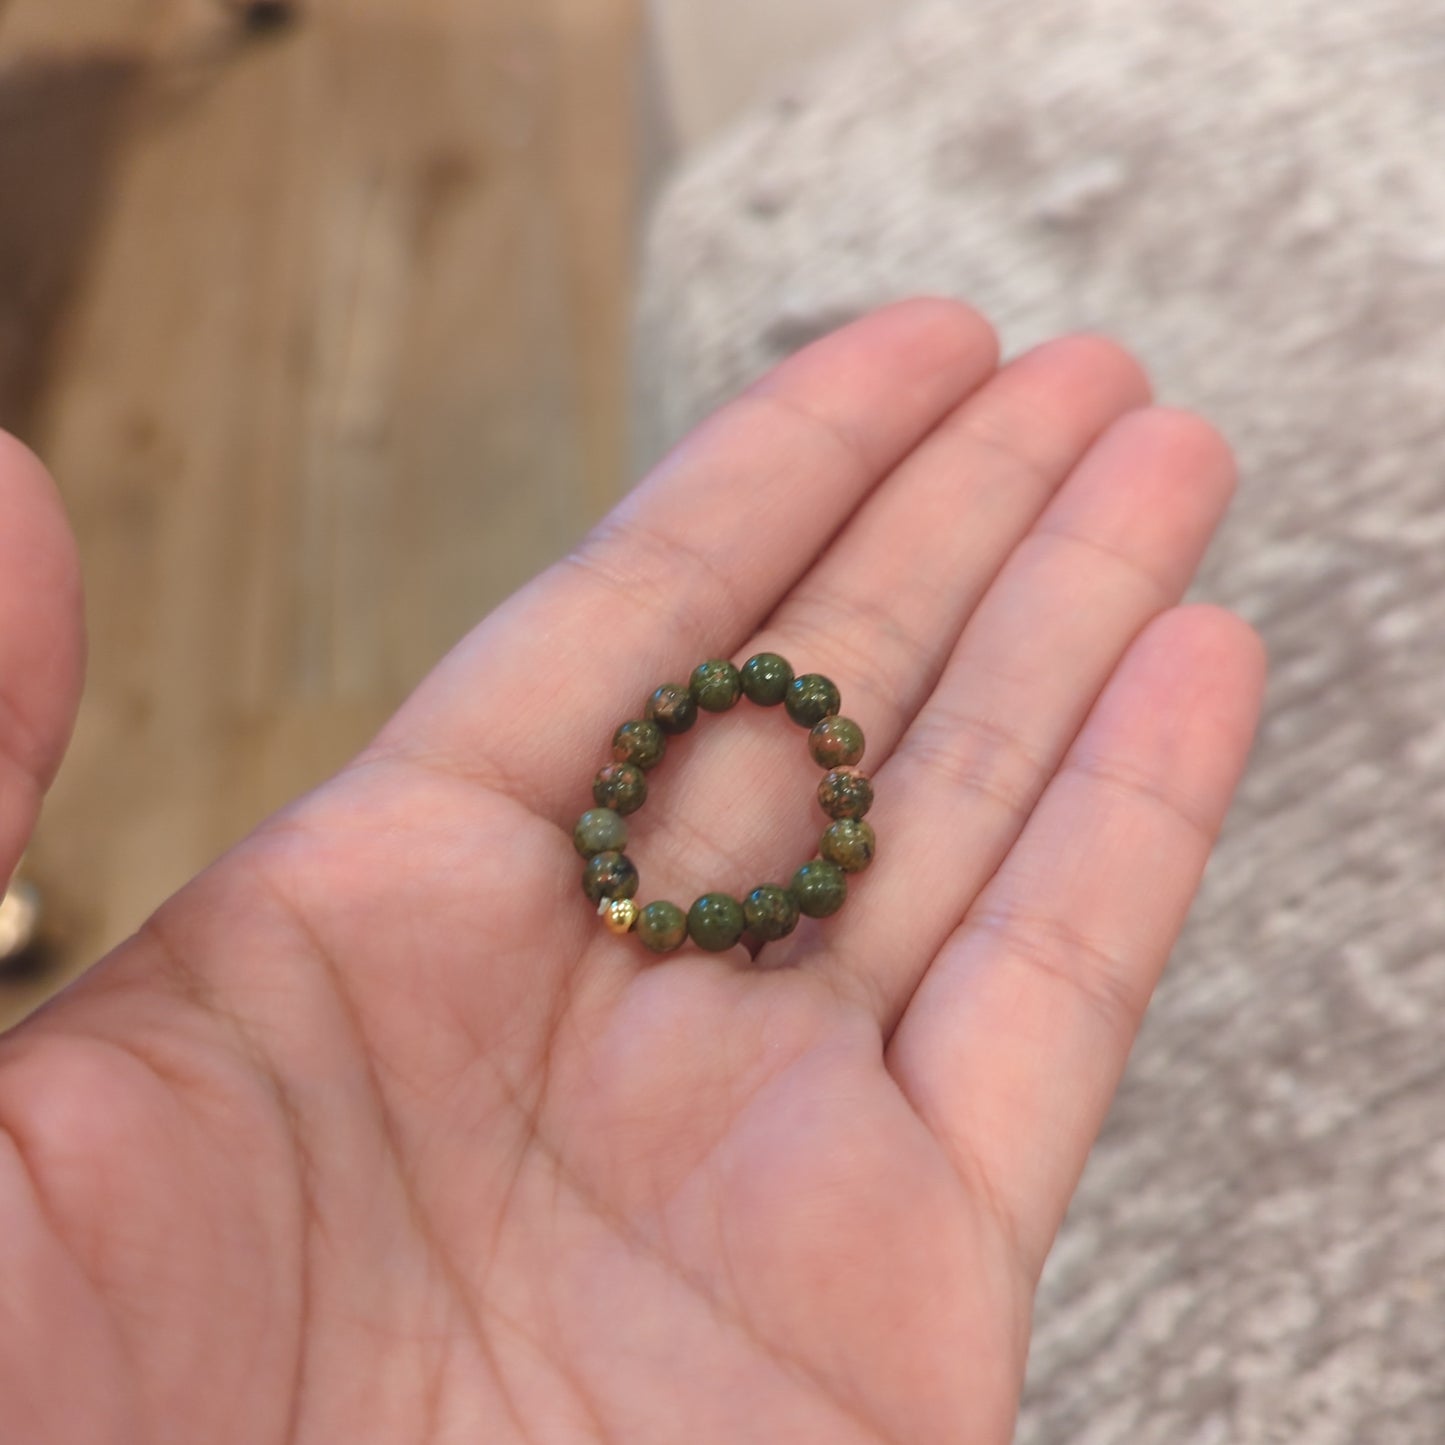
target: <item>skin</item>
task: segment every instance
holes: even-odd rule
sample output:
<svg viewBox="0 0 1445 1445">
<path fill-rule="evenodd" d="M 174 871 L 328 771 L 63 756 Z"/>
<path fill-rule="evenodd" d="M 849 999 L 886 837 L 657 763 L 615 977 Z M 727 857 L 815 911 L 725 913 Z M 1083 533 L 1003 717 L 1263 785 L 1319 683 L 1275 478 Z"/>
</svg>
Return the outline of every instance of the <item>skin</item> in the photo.
<svg viewBox="0 0 1445 1445">
<path fill-rule="evenodd" d="M 570 556 L 509 600 L 444 661 L 362 757 L 206 870 L 79 984 L 0 1044 L 0 1438 L 36 1442 L 737 1442 L 1006 1442 L 1014 1427 L 1036 1281 L 1243 766 L 1260 699 L 1262 652 L 1245 625 L 1216 609 L 1177 606 L 1234 485 L 1228 448 L 1195 416 L 1151 407 L 1139 367 L 1109 341 L 1067 337 L 998 368 L 990 328 L 965 306 L 925 300 L 881 311 L 804 351 L 695 433 Z M 834 678 L 869 739 L 881 852 L 835 919 L 800 926 L 759 971 L 744 952 L 653 956 L 602 929 L 581 896 L 571 830 L 612 732 L 660 680 L 766 648 Z M 776 741 L 777 715 L 743 707 L 686 740 L 633 833 L 646 899 L 749 886 L 806 856 L 816 833 L 816 765 Z M 6 442 L 0 445 L 0 862 L 16 859 L 73 717 L 81 668 L 75 552 L 39 464 Z M 612 634 L 605 668 L 595 654 L 599 609 Z"/>
</svg>

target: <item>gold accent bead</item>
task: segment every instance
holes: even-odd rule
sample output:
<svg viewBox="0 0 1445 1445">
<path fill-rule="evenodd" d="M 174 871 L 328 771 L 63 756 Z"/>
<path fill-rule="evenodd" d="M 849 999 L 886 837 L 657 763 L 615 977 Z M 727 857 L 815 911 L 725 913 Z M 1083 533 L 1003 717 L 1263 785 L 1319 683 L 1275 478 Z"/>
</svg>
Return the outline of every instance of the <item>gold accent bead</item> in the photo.
<svg viewBox="0 0 1445 1445">
<path fill-rule="evenodd" d="M 635 925 L 639 910 L 634 900 L 628 898 L 612 900 L 608 905 L 603 915 L 605 925 L 613 934 L 622 935 L 630 931 Z"/>
</svg>

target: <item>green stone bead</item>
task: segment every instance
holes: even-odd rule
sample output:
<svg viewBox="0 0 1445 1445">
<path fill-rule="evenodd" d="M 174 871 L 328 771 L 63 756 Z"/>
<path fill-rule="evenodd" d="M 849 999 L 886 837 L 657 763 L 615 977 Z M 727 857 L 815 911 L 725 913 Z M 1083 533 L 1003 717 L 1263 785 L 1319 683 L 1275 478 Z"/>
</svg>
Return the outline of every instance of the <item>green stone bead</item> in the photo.
<svg viewBox="0 0 1445 1445">
<path fill-rule="evenodd" d="M 795 677 L 790 664 L 778 654 L 765 652 L 754 655 L 746 661 L 740 671 L 740 681 L 743 693 L 755 704 L 762 706 L 774 706 L 783 702 L 789 686 Z"/>
<path fill-rule="evenodd" d="M 645 709 L 646 717 L 654 721 L 663 732 L 670 735 L 682 734 L 694 725 L 697 715 L 697 705 L 688 687 L 679 684 L 669 683 L 658 687 L 649 698 Z"/>
<path fill-rule="evenodd" d="M 739 670 L 728 660 L 710 660 L 699 665 L 691 675 L 690 690 L 698 706 L 705 711 L 716 713 L 727 711 L 737 702 L 742 690 Z"/>
<path fill-rule="evenodd" d="M 817 794 L 820 805 L 825 814 L 832 818 L 861 818 L 868 812 L 874 800 L 874 793 L 870 780 L 862 774 L 836 769 L 827 773 L 820 783 Z"/>
<path fill-rule="evenodd" d="M 809 750 L 815 761 L 829 769 L 856 764 L 861 760 L 865 747 L 864 735 L 860 727 L 851 719 L 840 716 L 823 717 L 811 730 L 809 736 Z"/>
<path fill-rule="evenodd" d="M 636 811 L 645 802 L 647 794 L 646 778 L 640 768 L 630 763 L 613 763 L 603 767 L 596 776 L 593 787 L 593 796 L 599 808 L 611 809 L 622 816 Z"/>
<path fill-rule="evenodd" d="M 746 923 L 743 907 L 736 899 L 724 893 L 709 893 L 698 898 L 692 905 L 687 916 L 688 931 L 694 942 L 705 951 L 718 952 L 724 951 L 739 943 Z"/>
<path fill-rule="evenodd" d="M 778 940 L 790 934 L 797 925 L 799 914 L 799 903 L 787 889 L 774 885 L 762 885 L 752 891 L 743 902 L 743 909 L 747 932 L 763 942 Z"/>
<path fill-rule="evenodd" d="M 832 681 L 820 674 L 806 674 L 795 679 L 787 689 L 784 701 L 788 715 L 795 722 L 810 729 L 827 716 L 838 713 L 841 701 L 838 689 Z"/>
<path fill-rule="evenodd" d="M 655 953 L 671 952 L 680 947 L 688 935 L 688 918 L 677 905 L 667 901 L 656 901 L 641 909 L 635 928 L 645 947 Z"/>
<path fill-rule="evenodd" d="M 594 904 L 604 899 L 630 898 L 635 895 L 639 881 L 637 869 L 628 857 L 617 851 L 599 853 L 588 861 L 583 873 L 583 891 Z"/>
<path fill-rule="evenodd" d="M 835 863 L 822 859 L 815 859 L 801 866 L 794 876 L 790 890 L 796 898 L 801 912 L 810 918 L 821 918 L 833 915 L 843 906 L 847 896 L 847 877 Z"/>
<path fill-rule="evenodd" d="M 619 727 L 613 737 L 613 757 L 615 761 L 630 763 L 645 771 L 653 768 L 664 758 L 666 737 L 656 722 L 645 719 L 627 721 Z"/>
<path fill-rule="evenodd" d="M 829 826 L 822 836 L 819 850 L 824 858 L 836 864 L 846 872 L 857 873 L 867 868 L 873 859 L 876 846 L 876 836 L 871 826 L 862 819 L 840 819 Z"/>
<path fill-rule="evenodd" d="M 574 830 L 574 844 L 580 855 L 589 858 L 601 852 L 621 851 L 627 843 L 627 827 L 621 816 L 611 808 L 596 808 L 584 812 L 579 819 Z"/>
</svg>

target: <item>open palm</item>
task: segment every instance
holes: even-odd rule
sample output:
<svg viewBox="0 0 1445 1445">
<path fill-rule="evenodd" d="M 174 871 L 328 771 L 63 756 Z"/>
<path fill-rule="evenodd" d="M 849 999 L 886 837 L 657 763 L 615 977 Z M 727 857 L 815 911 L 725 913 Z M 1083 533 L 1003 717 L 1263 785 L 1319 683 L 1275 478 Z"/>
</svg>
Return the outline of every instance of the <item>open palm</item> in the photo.
<svg viewBox="0 0 1445 1445">
<path fill-rule="evenodd" d="M 0 1044 L 0 1439 L 30 1442 L 851 1442 L 1005 1442 L 1013 1431 L 1037 1276 L 1193 891 L 1249 743 L 1262 671 L 1253 635 L 1225 613 L 1177 606 L 1233 486 L 1227 449 L 1198 419 L 1149 407 L 1141 372 L 1115 345 L 1083 337 L 1054 342 L 998 370 L 989 328 L 961 305 L 920 301 L 882 311 L 803 352 L 700 430 L 576 552 L 501 607 L 443 663 L 361 759 L 215 863 L 84 981 Z M 841 913 L 761 952 L 650 954 L 603 931 L 582 895 L 570 831 L 615 725 L 701 659 L 763 649 L 834 678 L 868 737 L 880 853 Z M 785 880 L 816 844 L 815 768 L 782 712 L 743 705 L 677 739 L 632 830 L 644 901 Z M 14 859 L 67 732 L 78 673 L 70 546 L 37 468 L 12 448 L 0 460 L 14 525 L 0 547 L 0 780 L 11 803 L 0 844 Z"/>
</svg>

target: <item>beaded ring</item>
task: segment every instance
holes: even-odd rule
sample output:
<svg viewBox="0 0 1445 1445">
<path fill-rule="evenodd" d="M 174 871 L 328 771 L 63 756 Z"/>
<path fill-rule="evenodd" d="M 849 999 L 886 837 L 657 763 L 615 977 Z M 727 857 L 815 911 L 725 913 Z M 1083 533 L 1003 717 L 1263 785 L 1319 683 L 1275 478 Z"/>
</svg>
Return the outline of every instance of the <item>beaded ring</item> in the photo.
<svg viewBox="0 0 1445 1445">
<path fill-rule="evenodd" d="M 721 953 L 747 937 L 761 944 L 790 935 L 802 915 L 821 919 L 839 911 L 847 897 L 847 875 L 866 869 L 874 855 L 876 838 L 864 817 L 873 802 L 872 782 L 855 768 L 866 747 L 860 726 L 839 713 L 841 699 L 836 685 L 820 674 L 795 675 L 790 663 L 775 653 L 758 653 L 739 668 L 725 660 L 708 660 L 693 670 L 688 684 L 665 683 L 649 695 L 642 718 L 624 722 L 613 735 L 612 761 L 601 769 L 593 782 L 594 807 L 581 814 L 573 834 L 575 846 L 584 859 L 583 890 L 613 934 L 635 930 L 646 948 L 655 953 L 672 952 L 689 937 L 703 950 Z M 790 719 L 807 730 L 811 757 L 827 771 L 816 792 L 823 812 L 832 820 L 822 834 L 817 857 L 799 866 L 788 886 L 761 884 L 741 902 L 725 892 L 708 892 L 696 899 L 686 913 L 674 903 L 660 899 L 639 908 L 634 900 L 639 884 L 638 870 L 623 851 L 628 838 L 625 817 L 641 807 L 647 796 L 647 773 L 664 759 L 667 739 L 692 729 L 699 712 L 727 712 L 742 696 L 761 707 L 783 706 Z"/>
</svg>

